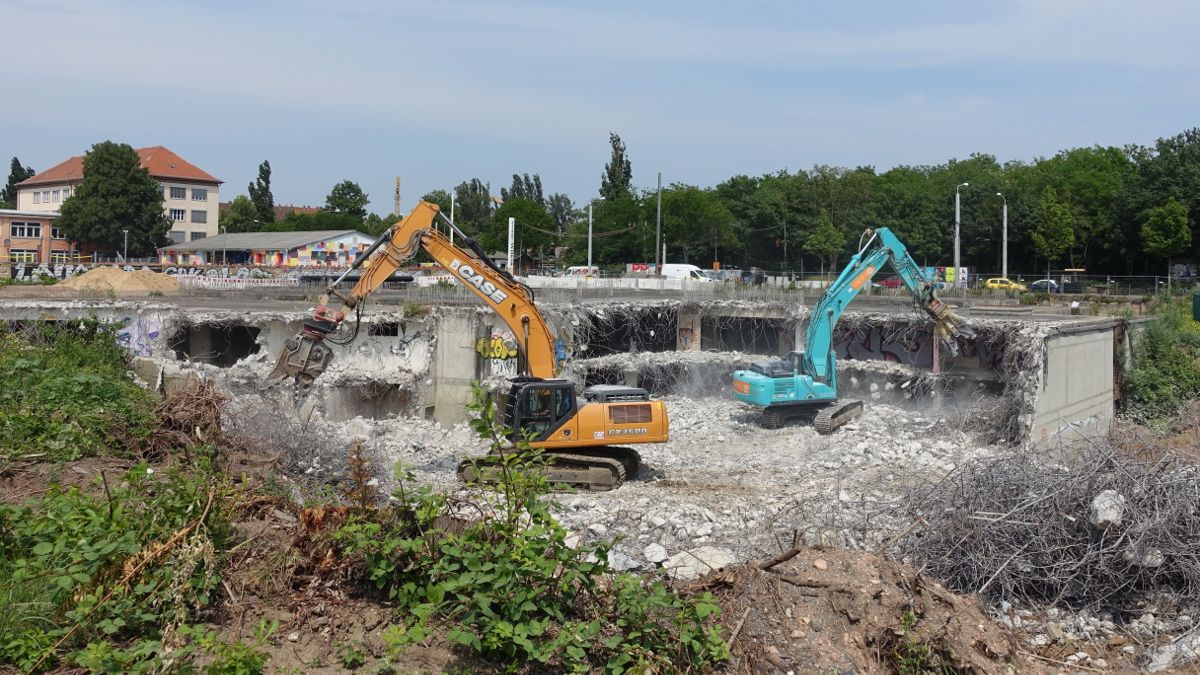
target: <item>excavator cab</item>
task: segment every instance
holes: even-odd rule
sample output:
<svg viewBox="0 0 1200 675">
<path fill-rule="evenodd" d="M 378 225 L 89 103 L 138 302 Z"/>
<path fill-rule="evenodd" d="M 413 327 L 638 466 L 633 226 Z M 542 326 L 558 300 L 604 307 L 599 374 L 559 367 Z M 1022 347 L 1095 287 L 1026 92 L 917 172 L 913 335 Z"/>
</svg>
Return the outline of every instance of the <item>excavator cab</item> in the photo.
<svg viewBox="0 0 1200 675">
<path fill-rule="evenodd" d="M 520 438 L 529 438 L 532 443 L 545 440 L 575 417 L 577 410 L 576 396 L 573 384 L 568 380 L 530 379 L 521 378 L 514 381 L 509 391 L 505 406 L 504 425 L 513 431 L 514 441 Z"/>
</svg>

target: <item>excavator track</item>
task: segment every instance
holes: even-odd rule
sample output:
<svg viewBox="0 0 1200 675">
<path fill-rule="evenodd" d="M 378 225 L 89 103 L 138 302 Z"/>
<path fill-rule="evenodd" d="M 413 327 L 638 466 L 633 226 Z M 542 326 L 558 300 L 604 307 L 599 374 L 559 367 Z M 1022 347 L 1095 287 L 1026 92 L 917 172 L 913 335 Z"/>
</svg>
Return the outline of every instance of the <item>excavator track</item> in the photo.
<svg viewBox="0 0 1200 675">
<path fill-rule="evenodd" d="M 546 474 L 547 480 L 554 485 L 564 484 L 591 491 L 605 491 L 615 489 L 624 482 L 628 474 L 627 467 L 632 467 L 636 475 L 639 457 L 636 452 L 628 448 L 581 449 L 572 453 L 548 452 L 543 455 L 547 458 Z M 470 483 L 494 483 L 499 481 L 498 457 L 494 454 L 465 460 L 458 467 L 459 480 Z"/>
<path fill-rule="evenodd" d="M 837 401 L 823 408 L 815 415 L 813 423 L 817 432 L 821 434 L 829 434 L 850 421 L 859 417 L 863 414 L 864 403 L 860 400 L 848 399 Z"/>
</svg>

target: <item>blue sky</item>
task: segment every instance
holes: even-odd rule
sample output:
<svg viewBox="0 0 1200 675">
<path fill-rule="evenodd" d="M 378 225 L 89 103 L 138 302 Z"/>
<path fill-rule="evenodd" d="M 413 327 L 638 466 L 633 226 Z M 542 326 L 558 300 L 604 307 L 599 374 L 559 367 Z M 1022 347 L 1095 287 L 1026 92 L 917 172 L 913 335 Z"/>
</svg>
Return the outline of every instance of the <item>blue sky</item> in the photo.
<svg viewBox="0 0 1200 675">
<path fill-rule="evenodd" d="M 1180 0 L 1023 0 L 984 2 L 648 2 L 321 0 L 252 1 L 0 0 L 0 92 L 0 161 L 15 155 L 39 171 L 102 140 L 166 146 L 225 181 L 222 200 L 244 193 L 261 160 L 271 160 L 276 202 L 319 206 L 334 183 L 354 179 L 372 196 L 372 211 L 390 213 L 394 176 L 403 176 L 403 210 L 426 192 L 479 176 L 498 194 L 514 172 L 540 173 L 547 192 L 566 192 L 579 203 L 595 195 L 609 151 L 608 133 L 615 130 L 626 141 L 637 187 L 653 187 L 658 170 L 665 181 L 711 186 L 731 176 L 831 165 L 934 164 L 980 152 L 1026 161 L 1069 147 L 1150 142 L 1200 124 L 1200 41 L 1194 39 L 1200 3 Z"/>
</svg>

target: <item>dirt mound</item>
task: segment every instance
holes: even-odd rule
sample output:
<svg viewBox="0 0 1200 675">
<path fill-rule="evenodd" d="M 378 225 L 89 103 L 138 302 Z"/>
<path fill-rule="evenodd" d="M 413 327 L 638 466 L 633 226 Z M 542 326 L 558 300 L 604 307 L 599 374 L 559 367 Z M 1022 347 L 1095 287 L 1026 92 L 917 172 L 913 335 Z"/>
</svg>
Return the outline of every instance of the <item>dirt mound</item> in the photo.
<svg viewBox="0 0 1200 675">
<path fill-rule="evenodd" d="M 989 618 L 976 600 L 955 595 L 908 566 L 864 552 L 799 547 L 768 561 L 727 568 L 694 583 L 692 589 L 713 591 L 723 608 L 723 622 L 730 628 L 731 672 L 844 672 L 867 673 L 919 672 L 998 673 L 1020 668 L 1017 650 L 1006 630 Z"/>
<path fill-rule="evenodd" d="M 115 267 L 98 267 L 72 278 L 61 282 L 56 286 L 84 291 L 117 292 L 172 292 L 180 290 L 180 285 L 177 280 L 168 275 L 147 270 L 128 272 Z"/>
</svg>

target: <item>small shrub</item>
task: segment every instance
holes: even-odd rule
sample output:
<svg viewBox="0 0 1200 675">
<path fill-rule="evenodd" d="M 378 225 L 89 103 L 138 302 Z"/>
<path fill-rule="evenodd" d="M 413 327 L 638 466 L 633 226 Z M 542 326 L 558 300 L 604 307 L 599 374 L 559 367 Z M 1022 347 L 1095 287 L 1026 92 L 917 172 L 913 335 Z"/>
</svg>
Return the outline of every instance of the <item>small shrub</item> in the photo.
<svg viewBox="0 0 1200 675">
<path fill-rule="evenodd" d="M 1143 330 L 1132 334 L 1132 358 L 1127 370 L 1128 374 L 1123 412 L 1137 421 L 1152 424 L 1168 419 L 1174 415 L 1188 402 L 1200 395 L 1200 324 L 1192 319 L 1189 299 L 1164 302 L 1156 308 L 1156 318 L 1145 324 Z"/>
<path fill-rule="evenodd" d="M 428 637 L 432 620 L 449 627 L 448 639 L 491 661 L 539 663 L 559 671 L 587 671 L 601 667 L 614 672 L 641 670 L 678 672 L 704 669 L 725 659 L 728 653 L 716 622 L 720 610 L 709 594 L 684 599 L 661 583 L 614 572 L 607 564 L 607 545 L 568 546 L 568 532 L 552 515 L 542 455 L 523 441 L 514 448 L 498 454 L 497 465 L 489 468 L 499 480 L 494 491 L 485 490 L 468 508 L 481 516 L 469 522 L 454 518 L 445 497 L 409 484 L 411 476 L 402 471 L 393 509 L 361 512 L 337 532 L 333 539 L 361 581 L 396 604 L 412 620 L 389 628 L 384 635 L 390 658 Z M 507 431 L 497 424 L 492 399 L 477 391 L 472 427 L 499 452 L 506 446 Z"/>
</svg>

